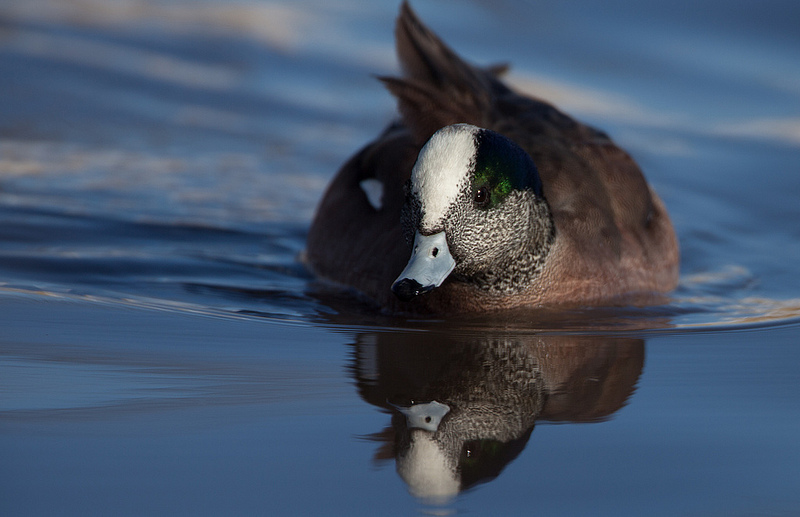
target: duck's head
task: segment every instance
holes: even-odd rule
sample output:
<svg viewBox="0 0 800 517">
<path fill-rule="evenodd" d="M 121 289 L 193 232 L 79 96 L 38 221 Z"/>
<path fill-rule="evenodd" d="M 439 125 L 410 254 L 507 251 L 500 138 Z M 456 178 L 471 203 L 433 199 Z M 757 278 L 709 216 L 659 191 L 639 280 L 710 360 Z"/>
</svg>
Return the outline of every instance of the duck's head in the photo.
<svg viewBox="0 0 800 517">
<path fill-rule="evenodd" d="M 526 286 L 541 268 L 554 235 L 550 210 L 543 196 L 541 179 L 533 160 L 524 150 L 507 138 L 495 132 L 466 124 L 458 124 L 445 127 L 436 132 L 420 151 L 409 181 L 403 219 L 409 238 L 413 238 L 412 255 L 406 267 L 392 286 L 392 291 L 402 300 L 406 301 L 437 288 L 449 277 L 472 283 L 485 290 L 495 292 L 509 292 Z"/>
</svg>

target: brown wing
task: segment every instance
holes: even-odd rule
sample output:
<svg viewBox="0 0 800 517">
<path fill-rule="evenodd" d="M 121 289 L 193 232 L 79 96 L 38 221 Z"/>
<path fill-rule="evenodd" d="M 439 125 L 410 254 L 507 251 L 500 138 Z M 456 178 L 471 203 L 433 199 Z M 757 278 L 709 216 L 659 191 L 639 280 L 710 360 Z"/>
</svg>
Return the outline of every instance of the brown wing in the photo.
<svg viewBox="0 0 800 517">
<path fill-rule="evenodd" d="M 404 197 L 404 184 L 408 177 L 419 150 L 404 127 L 392 127 L 344 164 L 324 194 L 309 232 L 306 249 L 306 261 L 318 275 L 355 288 L 384 305 L 394 303 L 394 296 L 390 290 L 391 284 L 403 268 L 410 254 L 410 248 L 402 233 L 400 218 Z M 382 185 L 383 194 L 380 207 L 373 207 L 361 185 L 364 180 L 374 180 Z"/>
</svg>

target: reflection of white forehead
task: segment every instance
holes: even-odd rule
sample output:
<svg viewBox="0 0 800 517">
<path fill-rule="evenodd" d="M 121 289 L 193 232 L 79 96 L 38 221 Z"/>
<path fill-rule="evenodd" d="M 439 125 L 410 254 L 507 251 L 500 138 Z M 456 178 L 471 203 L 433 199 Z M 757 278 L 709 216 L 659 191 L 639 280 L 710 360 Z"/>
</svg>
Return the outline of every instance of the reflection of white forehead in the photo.
<svg viewBox="0 0 800 517">
<path fill-rule="evenodd" d="M 396 467 L 399 474 L 407 484 L 412 495 L 433 504 L 444 504 L 458 494 L 460 487 L 459 477 L 454 468 L 450 465 L 444 452 L 433 439 L 433 434 L 426 431 L 415 429 L 411 431 L 411 441 L 409 449 L 403 454 L 398 456 Z"/>
<path fill-rule="evenodd" d="M 476 152 L 475 135 L 479 128 L 466 124 L 458 124 L 443 128 L 436 132 L 422 149 L 411 175 L 412 189 L 420 201 L 423 213 L 421 229 L 433 230 L 441 223 L 449 207 L 456 199 L 469 171 L 470 164 L 474 159 Z"/>
</svg>

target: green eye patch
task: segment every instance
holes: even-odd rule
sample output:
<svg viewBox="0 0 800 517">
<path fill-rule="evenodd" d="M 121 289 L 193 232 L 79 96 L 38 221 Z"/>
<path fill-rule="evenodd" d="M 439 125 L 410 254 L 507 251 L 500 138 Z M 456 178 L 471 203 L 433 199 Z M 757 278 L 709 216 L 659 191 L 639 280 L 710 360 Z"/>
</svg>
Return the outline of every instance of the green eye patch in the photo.
<svg viewBox="0 0 800 517">
<path fill-rule="evenodd" d="M 492 208 L 503 202 L 510 193 L 515 190 L 532 190 L 537 196 L 542 197 L 542 184 L 536 167 L 529 155 L 521 148 L 509 139 L 493 131 L 482 129 L 475 135 L 477 151 L 472 183 L 473 187 L 473 195 L 481 204 L 485 208 Z M 488 191 L 488 198 L 482 201 L 486 196 Z"/>
</svg>

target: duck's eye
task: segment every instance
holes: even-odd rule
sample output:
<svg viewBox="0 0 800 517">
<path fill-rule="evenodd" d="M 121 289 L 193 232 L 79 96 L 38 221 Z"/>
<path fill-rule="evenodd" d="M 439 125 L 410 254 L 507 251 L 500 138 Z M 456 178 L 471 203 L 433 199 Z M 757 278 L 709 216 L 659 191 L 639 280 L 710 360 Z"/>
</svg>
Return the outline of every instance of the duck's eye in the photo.
<svg viewBox="0 0 800 517">
<path fill-rule="evenodd" d="M 489 205 L 490 197 L 490 192 L 488 188 L 484 186 L 478 189 L 475 194 L 475 202 L 479 207 L 483 208 Z"/>
</svg>

